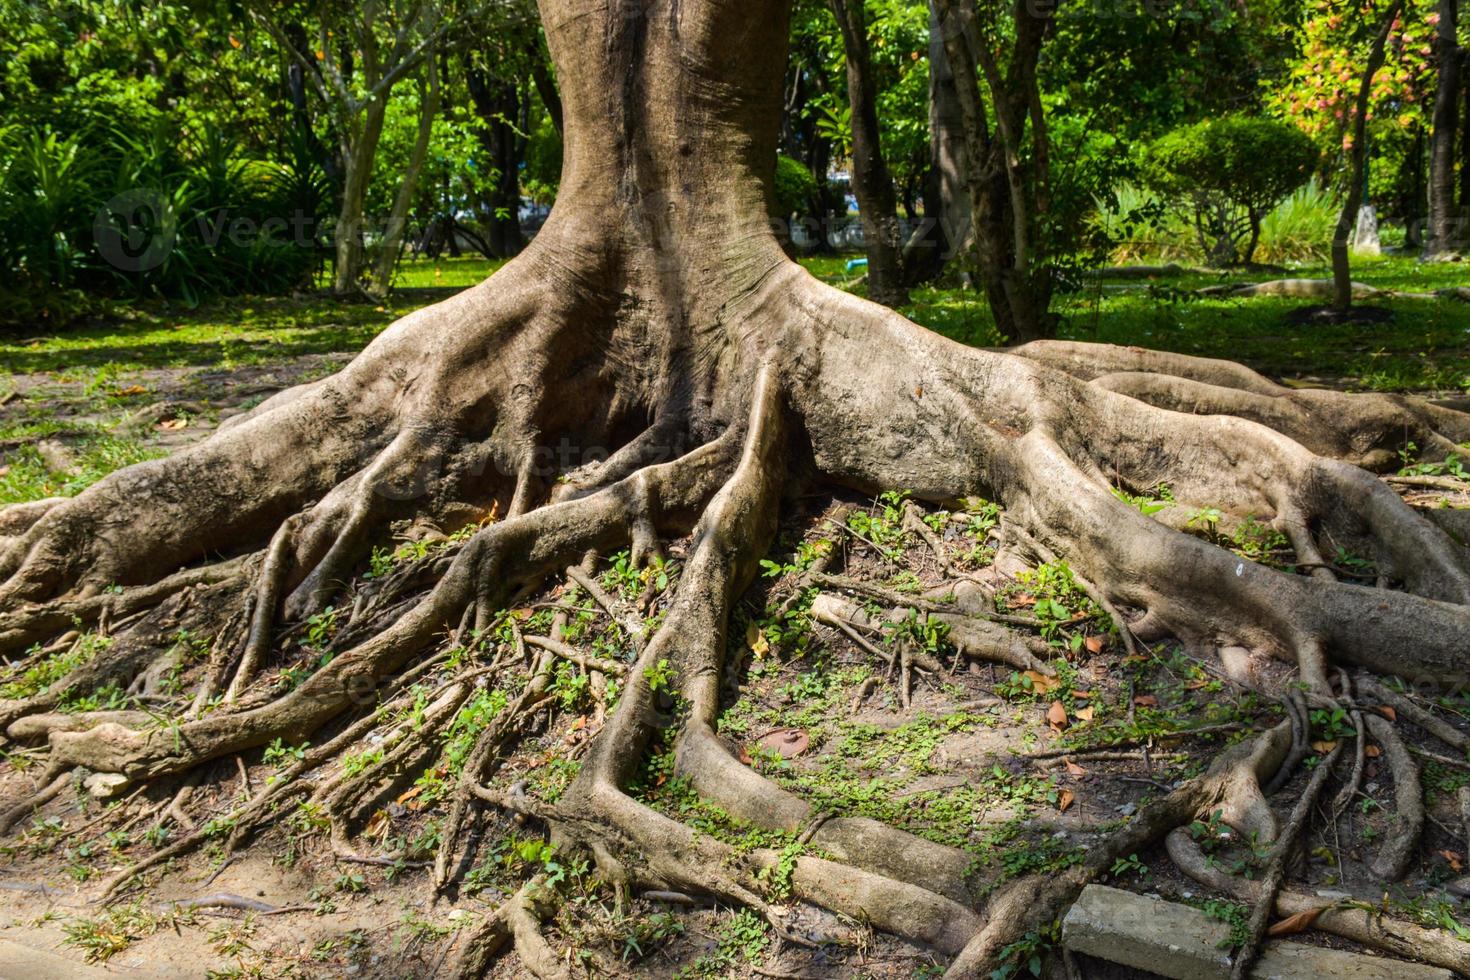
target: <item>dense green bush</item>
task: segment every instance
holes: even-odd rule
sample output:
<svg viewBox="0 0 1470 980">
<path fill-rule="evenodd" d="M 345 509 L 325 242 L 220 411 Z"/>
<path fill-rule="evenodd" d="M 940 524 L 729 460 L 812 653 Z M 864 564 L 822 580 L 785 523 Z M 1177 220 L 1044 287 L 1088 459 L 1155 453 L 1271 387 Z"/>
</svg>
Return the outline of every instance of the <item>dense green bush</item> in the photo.
<svg viewBox="0 0 1470 980">
<path fill-rule="evenodd" d="M 1211 259 L 1208 249 L 1201 247 L 1193 222 L 1181 211 L 1168 209 L 1156 193 L 1125 182 L 1114 188 L 1110 199 L 1097 198 L 1094 224 L 1097 234 L 1114 244 L 1109 254 L 1112 262 L 1205 262 Z M 1326 261 L 1340 206 L 1334 194 L 1312 179 L 1282 200 L 1262 217 L 1256 257 L 1269 263 L 1309 263 Z"/>
<path fill-rule="evenodd" d="M 1150 144 L 1144 153 L 1143 172 L 1146 183 L 1177 208 L 1183 208 L 1191 219 L 1201 248 L 1216 262 L 1229 263 L 1239 255 L 1246 262 L 1252 261 L 1261 233 L 1261 221 L 1278 202 L 1307 182 L 1320 157 L 1310 137 L 1289 123 L 1263 118 L 1234 115 L 1218 117 L 1175 130 Z"/>
<path fill-rule="evenodd" d="M 7 284 L 0 299 L 0 319 L 60 323 L 89 306 L 78 302 L 78 292 L 105 297 L 167 296 L 192 303 L 207 295 L 282 291 L 309 284 L 319 261 L 315 239 L 322 231 L 316 221 L 330 200 L 330 184 L 304 158 L 282 165 L 248 159 L 218 131 L 206 126 L 197 138 L 182 141 L 160 128 L 142 136 L 95 127 L 64 134 L 42 123 L 0 131 L 0 266 Z"/>
<path fill-rule="evenodd" d="M 777 214 L 784 219 L 794 214 L 806 213 L 817 188 L 816 180 L 809 169 L 799 162 L 783 154 L 777 154 L 774 182 L 774 192 Z"/>
</svg>

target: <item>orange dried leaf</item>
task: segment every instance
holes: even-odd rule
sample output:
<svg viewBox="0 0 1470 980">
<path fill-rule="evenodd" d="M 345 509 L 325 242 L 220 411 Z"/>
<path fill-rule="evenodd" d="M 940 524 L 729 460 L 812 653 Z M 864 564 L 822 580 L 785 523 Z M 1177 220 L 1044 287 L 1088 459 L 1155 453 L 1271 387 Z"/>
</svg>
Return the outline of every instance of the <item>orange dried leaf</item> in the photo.
<svg viewBox="0 0 1470 980">
<path fill-rule="evenodd" d="M 1072 805 L 1075 800 L 1075 794 L 1068 790 L 1062 790 L 1059 796 L 1058 803 L 1058 808 L 1060 812 L 1064 812 Z"/>
<path fill-rule="evenodd" d="M 1102 635 L 1094 634 L 1084 638 L 1084 646 L 1087 651 L 1091 653 L 1096 654 L 1101 652 L 1105 643 L 1105 639 Z"/>
<path fill-rule="evenodd" d="M 1059 730 L 1066 727 L 1068 723 L 1068 717 L 1066 709 L 1061 701 L 1053 701 L 1046 714 L 1046 719 L 1049 725 L 1054 729 Z"/>
<path fill-rule="evenodd" d="M 1378 758 L 1381 754 L 1381 750 L 1378 746 L 1369 744 L 1364 747 L 1364 755 L 1369 758 Z"/>
<path fill-rule="evenodd" d="M 1080 777 L 1086 774 L 1087 771 L 1082 767 L 1068 759 L 1064 760 L 1066 772 L 1073 777 Z"/>
<path fill-rule="evenodd" d="M 1396 713 L 1395 709 L 1389 706 L 1380 706 L 1376 709 L 1385 717 L 1391 721 L 1396 721 Z"/>
<path fill-rule="evenodd" d="M 1331 751 L 1337 747 L 1338 741 L 1317 740 L 1310 743 L 1313 750 L 1323 754 Z"/>
<path fill-rule="evenodd" d="M 1158 703 L 1157 697 L 1150 694 L 1145 694 L 1141 695 L 1134 695 L 1133 702 L 1136 706 L 1145 707 L 1156 707 Z"/>
<path fill-rule="evenodd" d="M 1023 676 L 1030 681 L 1032 690 L 1039 694 L 1048 693 L 1060 686 L 1060 680 L 1033 670 L 1024 671 Z"/>
<path fill-rule="evenodd" d="M 1445 859 L 1452 871 L 1459 873 L 1463 868 L 1463 856 L 1456 852 L 1448 850 L 1441 850 L 1436 853 Z"/>
<path fill-rule="evenodd" d="M 1077 719 L 1081 721 L 1090 721 L 1094 719 L 1095 710 L 1092 705 L 1075 709 L 1074 714 Z"/>
</svg>

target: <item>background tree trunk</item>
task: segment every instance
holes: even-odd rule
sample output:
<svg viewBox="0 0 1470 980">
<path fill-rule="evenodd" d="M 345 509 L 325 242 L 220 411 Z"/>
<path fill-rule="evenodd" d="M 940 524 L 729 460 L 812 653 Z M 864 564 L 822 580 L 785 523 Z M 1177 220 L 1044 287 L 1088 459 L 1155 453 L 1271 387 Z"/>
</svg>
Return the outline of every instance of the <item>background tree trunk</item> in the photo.
<svg viewBox="0 0 1470 980">
<path fill-rule="evenodd" d="M 377 150 L 386 117 L 386 96 L 370 97 L 355 126 L 350 122 L 343 128 L 346 136 L 343 141 L 344 174 L 341 205 L 334 233 L 336 256 L 333 283 L 333 294 L 344 297 L 359 292 L 364 252 L 364 209 L 367 190 L 371 180 Z"/>
<path fill-rule="evenodd" d="M 929 108 L 930 166 L 923 182 L 924 221 L 906 243 L 903 259 L 907 282 L 911 285 L 930 280 L 941 273 L 946 262 L 969 246 L 972 238 L 970 205 L 966 182 L 969 165 L 965 142 L 964 123 L 954 76 L 945 47 L 935 0 L 931 0 L 928 54 L 929 70 Z"/>
<path fill-rule="evenodd" d="M 1348 248 L 1362 201 L 1366 161 L 1366 123 L 1372 80 L 1383 63 L 1387 39 L 1399 15 L 1403 0 L 1393 0 L 1383 15 L 1383 19 L 1369 49 L 1354 107 L 1354 114 L 1343 207 L 1335 230 L 1331 248 L 1334 288 L 1333 307 L 1341 312 L 1351 307 L 1351 275 Z"/>
<path fill-rule="evenodd" d="M 1458 0 L 1439 0 L 1437 7 L 1439 18 L 1435 33 L 1434 48 L 1438 63 L 1438 75 L 1430 147 L 1430 172 L 1428 185 L 1428 225 L 1423 257 L 1430 261 L 1463 246 L 1462 215 L 1456 204 L 1456 129 L 1462 107 L 1460 71 L 1463 58 L 1457 35 Z"/>
<path fill-rule="evenodd" d="M 487 232 L 484 236 L 493 255 L 500 258 L 508 258 L 520 253 L 526 244 L 519 220 L 520 197 L 519 172 L 524 140 L 515 129 L 522 110 L 520 94 L 514 80 L 494 77 L 466 62 L 466 83 L 481 123 L 478 135 L 496 172 L 492 188 L 485 201 L 488 212 L 485 217 Z"/>
<path fill-rule="evenodd" d="M 439 110 L 441 91 L 437 59 L 431 56 L 425 59 L 424 76 L 421 83 L 418 130 L 408 163 L 403 173 L 377 252 L 372 276 L 368 286 L 368 293 L 375 298 L 385 298 L 391 290 L 393 273 L 399 258 L 406 230 L 408 212 L 413 200 L 428 151 L 434 122 Z"/>
<path fill-rule="evenodd" d="M 867 277 L 869 299 L 893 308 L 906 303 L 908 298 L 902 267 L 902 239 L 894 184 L 883 155 L 876 111 L 876 88 L 872 75 L 863 0 L 829 0 L 843 39 L 846 64 L 852 133 L 852 184 L 859 206 L 868 260 Z"/>
<path fill-rule="evenodd" d="M 1000 334 L 1016 343 L 1049 336 L 1053 329 L 1049 314 L 1050 274 L 1032 253 L 1027 201 L 1028 184 L 1033 196 L 1043 187 L 1038 177 L 1047 162 L 1043 151 L 1030 172 L 1023 172 L 1019 158 L 1021 134 L 1032 111 L 1035 70 L 1050 14 L 1033 13 L 1032 5 L 1020 0 L 1013 9 L 1017 36 L 1004 75 L 989 53 L 979 55 L 988 39 L 980 36 L 974 0 L 936 0 L 945 48 L 954 77 L 965 132 L 972 225 L 978 269 Z M 996 131 L 991 130 L 979 86 L 982 61 L 998 120 Z"/>
</svg>

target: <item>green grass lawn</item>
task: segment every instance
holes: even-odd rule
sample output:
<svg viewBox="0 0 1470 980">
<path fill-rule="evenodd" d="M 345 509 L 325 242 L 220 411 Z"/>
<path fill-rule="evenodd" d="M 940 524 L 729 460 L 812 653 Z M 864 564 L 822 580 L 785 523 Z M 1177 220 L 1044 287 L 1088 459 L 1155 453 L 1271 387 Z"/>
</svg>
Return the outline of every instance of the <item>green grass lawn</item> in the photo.
<svg viewBox="0 0 1470 980">
<path fill-rule="evenodd" d="M 1298 267 L 1285 274 L 1191 274 L 1150 281 L 1094 279 L 1075 291 L 1059 291 L 1052 307 L 1060 316 L 1060 338 L 1141 346 L 1195 355 L 1239 360 L 1272 376 L 1288 379 L 1314 379 L 1356 389 L 1470 392 L 1470 304 L 1448 300 L 1372 300 L 1394 311 L 1394 320 L 1383 324 L 1303 327 L 1290 324 L 1289 315 L 1311 301 L 1277 298 L 1236 299 L 1195 297 L 1193 290 L 1222 282 L 1261 281 L 1272 278 L 1330 278 L 1328 266 Z M 983 296 L 969 290 L 925 287 L 913 291 L 903 315 L 959 342 L 984 346 L 1003 345 Z M 1355 257 L 1353 279 L 1385 290 L 1420 292 L 1470 284 L 1470 269 L 1459 263 L 1422 264 L 1410 257 Z M 860 273 L 846 272 L 844 258 L 823 258 L 803 262 L 814 275 L 838 287 L 861 293 Z"/>
</svg>

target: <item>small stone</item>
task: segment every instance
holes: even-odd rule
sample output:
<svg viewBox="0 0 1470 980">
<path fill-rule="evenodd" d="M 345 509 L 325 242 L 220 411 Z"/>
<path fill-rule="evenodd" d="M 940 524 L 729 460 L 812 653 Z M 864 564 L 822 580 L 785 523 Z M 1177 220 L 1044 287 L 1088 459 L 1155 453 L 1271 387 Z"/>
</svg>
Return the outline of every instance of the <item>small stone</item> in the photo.
<svg viewBox="0 0 1470 980">
<path fill-rule="evenodd" d="M 1466 875 L 1452 880 L 1446 883 L 1445 887 L 1447 891 L 1456 896 L 1462 898 L 1470 897 L 1470 875 Z"/>
<path fill-rule="evenodd" d="M 450 911 L 447 916 L 448 921 L 455 922 L 462 920 L 467 916 L 465 910 L 456 908 Z"/>
<path fill-rule="evenodd" d="M 98 799 L 112 799 L 119 795 L 132 784 L 132 779 L 120 773 L 93 773 L 84 780 L 84 787 L 91 796 Z"/>
<path fill-rule="evenodd" d="M 1117 807 L 1115 811 L 1125 816 L 1131 816 L 1137 811 L 1137 805 L 1131 801 Z"/>
</svg>

